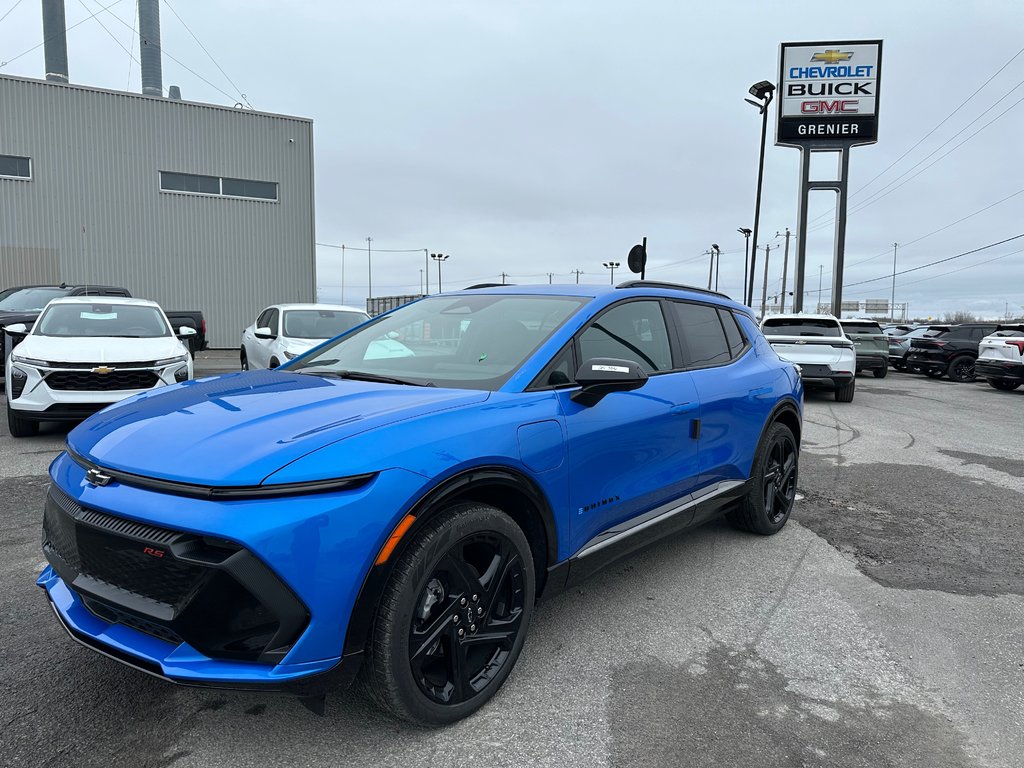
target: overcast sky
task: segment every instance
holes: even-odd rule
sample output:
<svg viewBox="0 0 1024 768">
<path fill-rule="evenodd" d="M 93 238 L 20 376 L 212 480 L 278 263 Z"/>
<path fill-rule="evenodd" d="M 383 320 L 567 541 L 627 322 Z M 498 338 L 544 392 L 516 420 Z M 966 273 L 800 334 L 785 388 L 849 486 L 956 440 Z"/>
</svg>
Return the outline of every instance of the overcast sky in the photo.
<svg viewBox="0 0 1024 768">
<path fill-rule="evenodd" d="M 164 85 L 179 84 L 186 99 L 232 105 L 242 92 L 256 109 L 314 118 L 317 241 L 362 249 L 371 235 L 374 249 L 424 249 L 451 254 L 442 271 L 446 289 L 510 275 L 510 283 L 575 281 L 608 282 L 604 261 L 625 261 L 628 248 L 647 235 L 651 278 L 706 285 L 710 243 L 722 246 L 720 287 L 740 297 L 744 241 L 736 228 L 752 225 L 760 119 L 743 98 L 753 81 L 776 79 L 781 41 L 884 38 L 879 143 L 852 150 L 850 184 L 858 191 L 918 142 L 1024 46 L 1024 17 L 1018 0 L 825 3 L 600 1 L 492 2 L 376 2 L 175 0 L 162 8 Z M 940 128 L 850 201 L 845 284 L 892 275 L 892 242 L 899 242 L 898 269 L 903 270 L 1024 233 L 1024 178 L 1019 150 L 1024 114 L 1024 52 Z M 1021 239 L 897 278 L 896 301 L 909 301 L 912 316 L 927 316 L 963 308 L 983 315 L 1024 314 L 1024 244 Z M 122 0 L 68 32 L 71 80 L 100 87 L 139 90 L 138 66 L 97 22 L 138 57 L 131 31 L 135 2 Z M 42 40 L 40 0 L 0 0 L 0 43 L 0 73 L 43 77 L 43 48 L 9 61 Z M 761 221 L 762 242 L 781 243 L 774 233 L 796 226 L 799 151 L 773 146 L 770 131 Z M 808 244 L 807 309 L 813 309 L 823 264 L 823 299 L 829 296 L 834 193 L 820 192 L 813 199 Z M 418 253 L 373 253 L 373 293 L 419 293 L 424 258 Z M 318 246 L 320 299 L 341 299 L 341 250 Z M 359 304 L 367 291 L 366 251 L 347 251 L 344 300 Z M 845 289 L 846 299 L 888 298 L 892 283 L 887 279 Z M 69 26 L 101 9 L 97 0 L 65 0 Z M 771 252 L 768 294 L 779 293 L 782 250 Z M 173 7 L 227 74 L 222 74 L 173 13 Z M 933 165 L 927 166 L 994 118 L 998 119 Z M 928 237 L 920 238 L 1002 200 L 993 207 Z M 429 265 L 431 291 L 437 288 L 437 266 Z"/>
</svg>

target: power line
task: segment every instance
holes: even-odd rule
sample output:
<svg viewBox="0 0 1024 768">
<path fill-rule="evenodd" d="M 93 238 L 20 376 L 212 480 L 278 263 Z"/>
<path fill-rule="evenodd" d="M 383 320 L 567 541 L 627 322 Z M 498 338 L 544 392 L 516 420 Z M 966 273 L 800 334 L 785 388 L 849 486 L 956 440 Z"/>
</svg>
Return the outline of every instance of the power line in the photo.
<svg viewBox="0 0 1024 768">
<path fill-rule="evenodd" d="M 423 253 L 424 248 L 408 249 L 387 249 L 373 248 L 372 253 Z M 343 248 L 347 251 L 361 251 L 365 252 L 369 249 L 345 245 L 340 245 L 317 242 L 314 244 L 318 246 L 340 249 Z"/>
<path fill-rule="evenodd" d="M 126 90 L 131 90 L 131 78 L 133 69 L 131 64 L 136 60 L 129 50 L 129 61 L 127 79 Z M 132 29 L 132 39 L 134 42 L 135 36 L 135 24 L 138 17 L 138 13 L 139 9 L 138 4 L 139 0 L 136 0 L 135 7 L 135 12 L 133 16 Z"/>
<path fill-rule="evenodd" d="M 129 48 L 128 48 L 118 40 L 97 15 L 94 18 L 107 34 L 120 48 L 126 52 L 131 60 L 137 62 Z M 84 0 L 79 0 L 80 4 L 87 13 L 91 10 L 85 3 Z M 133 37 L 134 35 L 134 28 L 133 30 Z"/>
<path fill-rule="evenodd" d="M 850 194 L 850 198 L 854 197 L 867 188 L 873 183 L 897 164 L 911 152 L 919 146 L 945 123 L 956 114 L 996 77 L 1024 52 L 1024 48 L 1020 49 L 970 95 L 912 146 L 869 181 Z M 815 221 L 831 214 L 827 212 L 817 216 Z"/>
<path fill-rule="evenodd" d="M 8 65 L 43 46 L 51 40 L 60 36 L 59 33 L 46 38 L 41 42 L 26 50 L 14 57 L 8 60 L 0 61 L 0 69 Z M 112 7 L 119 4 L 122 0 L 114 0 L 110 4 L 91 14 L 86 18 L 66 27 L 63 34 L 87 22 L 103 11 L 108 11 Z"/>
<path fill-rule="evenodd" d="M 16 0 L 13 6 L 2 16 L 0 16 L 0 24 L 21 4 L 22 0 Z"/>
<path fill-rule="evenodd" d="M 170 3 L 169 0 L 164 0 L 164 3 L 196 42 L 230 84 L 238 93 L 247 106 L 251 109 L 253 108 L 247 97 L 228 75 L 216 60 L 186 23 L 180 15 Z"/>
<path fill-rule="evenodd" d="M 880 277 L 848 284 L 844 284 L 843 288 L 853 287 L 883 280 L 891 279 L 894 275 L 898 276 L 909 273 L 954 260 L 959 258 L 986 250 L 1024 237 L 1023 233 L 1017 235 L 948 257 L 893 273 L 890 273 Z"/>
</svg>

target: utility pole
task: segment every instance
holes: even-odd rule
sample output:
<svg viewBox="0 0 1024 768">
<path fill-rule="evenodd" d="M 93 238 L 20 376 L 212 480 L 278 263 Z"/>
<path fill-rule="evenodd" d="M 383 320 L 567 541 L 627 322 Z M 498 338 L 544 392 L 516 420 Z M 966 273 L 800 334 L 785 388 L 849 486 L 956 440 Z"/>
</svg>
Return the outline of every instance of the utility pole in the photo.
<svg viewBox="0 0 1024 768">
<path fill-rule="evenodd" d="M 341 248 L 341 303 L 345 305 L 345 252 L 346 246 L 342 243 Z"/>
<path fill-rule="evenodd" d="M 502 285 L 506 285 L 506 280 L 510 275 L 502 271 L 501 276 L 501 283 Z"/>
<path fill-rule="evenodd" d="M 791 234 L 789 228 L 787 227 L 784 235 L 785 239 L 784 260 L 781 291 L 780 308 L 780 313 L 785 313 L 786 291 L 787 283 L 788 261 L 789 246 Z"/>
<path fill-rule="evenodd" d="M 714 250 L 708 250 L 703 253 L 710 255 L 709 268 L 709 272 L 707 289 L 711 290 L 712 286 L 712 282 L 714 273 L 714 267 L 715 255 Z"/>
<path fill-rule="evenodd" d="M 368 299 L 372 299 L 373 296 L 372 291 L 372 272 L 371 249 L 372 237 L 366 237 L 367 244 L 368 264 Z"/>
<path fill-rule="evenodd" d="M 820 309 L 821 300 L 822 294 L 822 277 L 823 265 L 819 265 L 819 281 L 818 298 L 817 302 L 819 306 L 818 309 Z"/>
<path fill-rule="evenodd" d="M 717 243 L 713 243 L 711 247 L 715 258 L 715 272 L 714 287 L 715 291 L 718 291 L 719 285 L 720 259 L 721 253 L 719 245 Z"/>
<path fill-rule="evenodd" d="M 766 312 L 768 276 L 770 252 L 772 245 L 769 243 L 764 246 L 766 254 L 765 258 L 764 271 L 763 286 L 761 306 L 761 319 L 763 320 Z"/>
<path fill-rule="evenodd" d="M 547 275 L 549 278 L 549 284 L 552 284 L 553 278 L 553 274 L 555 273 L 550 273 L 551 272 L 547 273 Z"/>
<path fill-rule="evenodd" d="M 420 277 L 420 287 L 421 295 L 425 295 L 424 286 L 424 269 L 419 269 Z"/>
<path fill-rule="evenodd" d="M 895 289 L 897 266 L 897 253 L 898 243 L 894 242 L 893 245 L 894 259 L 893 266 L 892 289 L 890 308 L 890 316 L 891 322 L 895 322 Z"/>
<path fill-rule="evenodd" d="M 428 249 L 424 249 L 425 267 L 423 272 L 424 276 L 429 275 L 429 256 Z M 423 294 L 425 295 L 429 295 L 429 281 L 425 276 L 424 282 L 423 289 L 424 287 Z"/>
<path fill-rule="evenodd" d="M 570 272 L 575 274 L 576 282 L 577 286 L 579 283 L 579 278 L 581 274 L 583 274 L 582 270 L 577 269 Z"/>
</svg>

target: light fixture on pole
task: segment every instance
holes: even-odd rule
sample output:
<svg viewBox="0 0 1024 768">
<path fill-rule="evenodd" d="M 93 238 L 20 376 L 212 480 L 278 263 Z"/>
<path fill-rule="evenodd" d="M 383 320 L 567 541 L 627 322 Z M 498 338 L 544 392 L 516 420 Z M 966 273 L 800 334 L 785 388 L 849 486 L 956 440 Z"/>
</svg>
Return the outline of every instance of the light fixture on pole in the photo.
<svg viewBox="0 0 1024 768">
<path fill-rule="evenodd" d="M 611 261 L 609 262 L 603 262 L 603 266 L 611 270 L 611 284 L 614 285 L 614 273 L 615 269 L 621 266 L 620 262 Z"/>
<path fill-rule="evenodd" d="M 749 279 L 748 299 L 745 303 L 749 306 L 753 299 L 755 265 L 757 256 L 759 220 L 763 179 L 765 145 L 767 129 L 768 113 L 768 108 L 774 98 L 775 86 L 770 81 L 764 80 L 756 83 L 750 87 L 748 92 L 755 99 L 744 99 L 757 108 L 762 116 L 762 128 L 761 132 L 753 230 L 753 248 L 751 252 L 751 259 Z"/>
<path fill-rule="evenodd" d="M 751 229 L 741 227 L 736 230 L 743 235 L 745 239 L 745 251 L 744 268 L 743 287 L 742 289 L 745 296 L 748 277 L 750 250 L 750 238 L 752 231 Z"/>
<path fill-rule="evenodd" d="M 438 292 L 442 293 L 442 279 L 441 268 L 442 262 L 451 257 L 448 255 L 438 253 L 430 254 L 431 258 L 436 261 L 438 269 Z"/>
</svg>

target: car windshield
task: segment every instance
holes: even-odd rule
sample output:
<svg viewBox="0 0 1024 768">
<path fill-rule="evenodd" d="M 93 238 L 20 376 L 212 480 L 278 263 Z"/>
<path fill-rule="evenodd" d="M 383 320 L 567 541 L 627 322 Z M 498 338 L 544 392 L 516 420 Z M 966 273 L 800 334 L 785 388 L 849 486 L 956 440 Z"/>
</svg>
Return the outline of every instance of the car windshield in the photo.
<svg viewBox="0 0 1024 768">
<path fill-rule="evenodd" d="M 768 318 L 764 322 L 762 330 L 765 336 L 804 336 L 827 337 L 842 337 L 842 331 L 837 321 L 825 319 Z"/>
<path fill-rule="evenodd" d="M 423 385 L 484 390 L 498 389 L 548 337 L 585 303 L 588 299 L 560 296 L 470 294 L 461 296 L 438 296 L 411 303 L 378 318 L 365 328 L 354 332 L 287 366 L 286 370 L 299 373 L 358 378 L 376 377 Z"/>
<path fill-rule="evenodd" d="M 61 303 L 50 305 L 42 315 L 32 331 L 34 335 L 52 337 L 103 337 L 148 338 L 166 337 L 172 335 L 168 325 L 159 309 L 151 306 L 75 302 L 67 304 Z"/>
<path fill-rule="evenodd" d="M 368 319 L 366 314 L 355 311 L 350 311 L 319 309 L 305 309 L 301 310 L 288 310 L 284 312 L 283 319 L 284 336 L 302 339 L 330 339 L 364 322 Z"/>
<path fill-rule="evenodd" d="M 67 290 L 59 288 L 25 288 L 6 292 L 0 298 L 0 311 L 14 311 L 33 312 L 40 311 L 53 299 L 67 296 Z"/>
</svg>

